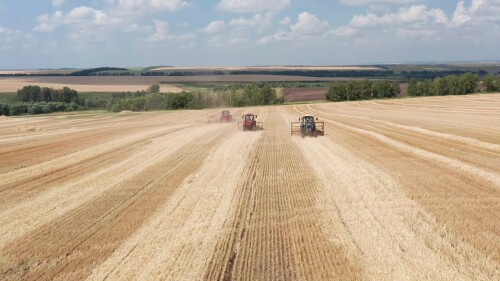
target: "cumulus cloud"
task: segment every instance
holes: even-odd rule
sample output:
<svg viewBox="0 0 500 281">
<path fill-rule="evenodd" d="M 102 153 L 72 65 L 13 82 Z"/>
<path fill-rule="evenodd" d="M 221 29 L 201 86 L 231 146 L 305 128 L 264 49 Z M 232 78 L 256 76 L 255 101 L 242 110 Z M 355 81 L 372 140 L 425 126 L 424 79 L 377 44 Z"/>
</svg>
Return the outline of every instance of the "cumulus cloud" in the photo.
<svg viewBox="0 0 500 281">
<path fill-rule="evenodd" d="M 471 4 L 469 8 L 467 8 L 464 1 L 460 1 L 457 5 L 455 10 L 453 16 L 451 24 L 454 27 L 459 27 L 466 24 L 478 25 L 482 23 L 496 23 L 500 22 L 500 0 L 472 0 Z"/>
<path fill-rule="evenodd" d="M 60 6 L 65 2 L 67 1 L 65 0 L 52 0 L 52 4 L 54 7 L 58 7 Z"/>
<path fill-rule="evenodd" d="M 174 36 L 170 35 L 168 31 L 168 23 L 163 21 L 157 20 L 155 18 L 154 22 L 155 28 L 155 33 L 151 34 L 147 39 L 146 41 L 148 42 L 155 43 L 164 42 L 170 40 L 174 38 Z"/>
<path fill-rule="evenodd" d="M 331 31 L 330 34 L 334 36 L 343 37 L 347 37 L 355 35 L 357 32 L 357 30 L 351 27 L 347 26 L 343 26 Z"/>
<path fill-rule="evenodd" d="M 128 11 L 148 11 L 146 10 L 153 11 L 171 11 L 171 12 L 179 10 L 188 6 L 190 4 L 186 1 L 180 0 L 118 0 L 118 8 Z"/>
<path fill-rule="evenodd" d="M 225 11 L 237 13 L 257 13 L 273 11 L 279 11 L 284 9 L 290 5 L 291 0 L 221 0 L 217 6 L 218 9 Z"/>
<path fill-rule="evenodd" d="M 241 17 L 230 20 L 229 25 L 230 26 L 236 29 L 247 29 L 251 28 L 258 32 L 262 31 L 268 27 L 272 26 L 272 18 L 270 13 L 268 13 L 264 15 L 260 14 L 257 14 L 252 17 L 248 18 Z"/>
<path fill-rule="evenodd" d="M 321 21 L 314 15 L 307 12 L 303 12 L 298 16 L 298 20 L 296 24 L 291 26 L 291 32 L 298 34 L 311 34 L 320 33 L 329 27 L 329 23 L 326 21 Z"/>
<path fill-rule="evenodd" d="M 315 36 L 320 36 L 328 32 L 330 28 L 330 24 L 326 21 L 322 21 L 315 16 L 315 15 L 308 12 L 303 12 L 299 14 L 296 24 L 290 25 L 289 30 L 278 30 L 275 34 L 260 39 L 259 42 L 262 43 L 267 43 L 285 41 L 306 39 Z"/>
<path fill-rule="evenodd" d="M 46 14 L 42 15 L 37 18 L 37 24 L 34 28 L 34 31 L 39 32 L 49 32 L 63 25 L 73 26 L 84 25 L 87 27 L 93 26 L 116 25 L 123 23 L 121 19 L 109 16 L 107 13 L 101 10 L 97 10 L 90 7 L 82 6 L 73 9 L 65 14 L 61 11 L 57 11 L 52 15 Z"/>
<path fill-rule="evenodd" d="M 354 5 L 352 6 L 359 5 L 373 5 L 398 4 L 405 4 L 414 2 L 418 2 L 420 0 L 340 0 L 341 3 L 348 5 Z"/>
<path fill-rule="evenodd" d="M 0 48 L 4 48 L 14 43 L 15 40 L 20 36 L 21 32 L 22 31 L 16 30 L 12 30 L 14 29 L 7 28 L 0 26 Z"/>
<path fill-rule="evenodd" d="M 279 22 L 280 25 L 286 26 L 290 25 L 291 21 L 292 20 L 288 17 L 286 17 L 281 20 Z"/>
<path fill-rule="evenodd" d="M 423 29 L 400 28 L 399 28 L 397 28 L 393 31 L 390 33 L 394 32 L 398 37 L 411 37 L 420 38 L 431 37 L 435 37 L 437 33 L 435 30 Z"/>
<path fill-rule="evenodd" d="M 224 21 L 220 20 L 218 21 L 213 21 L 208 24 L 204 29 L 203 27 L 203 32 L 210 33 L 217 33 L 225 31 L 226 27 L 226 25 Z"/>
<path fill-rule="evenodd" d="M 424 5 L 411 5 L 413 6 L 400 8 L 397 13 L 387 13 L 380 16 L 373 13 L 369 13 L 365 15 L 356 15 L 351 19 L 350 25 L 356 27 L 360 27 L 384 25 L 392 25 L 413 23 L 420 22 L 425 23 L 430 21 L 443 24 L 448 23 L 448 18 L 444 11 L 440 9 L 429 9 Z"/>
</svg>

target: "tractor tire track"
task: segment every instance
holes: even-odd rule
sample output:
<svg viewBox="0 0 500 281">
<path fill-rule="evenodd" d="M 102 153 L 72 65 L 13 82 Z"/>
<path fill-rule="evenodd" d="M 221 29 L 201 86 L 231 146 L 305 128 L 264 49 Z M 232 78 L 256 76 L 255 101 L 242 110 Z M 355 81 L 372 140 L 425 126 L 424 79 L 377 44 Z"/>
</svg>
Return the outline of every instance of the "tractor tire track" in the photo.
<svg viewBox="0 0 500 281">
<path fill-rule="evenodd" d="M 94 264 L 100 260 L 105 260 L 119 245 L 123 241 L 163 204 L 185 178 L 197 170 L 217 143 L 220 135 L 209 134 L 197 139 L 191 144 L 187 144 L 171 157 L 163 160 L 151 167 L 142 174 L 132 178 L 117 190 L 110 190 L 98 199 L 68 213 L 56 221 L 46 224 L 32 233 L 14 240 L 10 245 L 6 245 L 3 251 L 7 257 L 9 266 L 3 269 L 3 279 L 8 280 L 21 278 L 26 280 L 63 278 L 64 279 L 80 279 L 89 275 Z"/>
<path fill-rule="evenodd" d="M 234 130 L 233 134 L 222 142 L 212 155 L 204 163 L 199 172 L 189 177 L 176 191 L 155 216 L 131 237 L 109 258 L 94 271 L 88 280 L 109 280 L 126 279 L 149 280 L 198 280 L 203 279 L 204 267 L 207 260 L 209 260 L 223 224 L 230 212 L 231 203 L 246 162 L 247 157 L 262 133 L 243 134 Z"/>
<path fill-rule="evenodd" d="M 342 238 L 346 244 L 352 239 L 353 246 L 351 252 L 362 257 L 367 278 L 374 280 L 420 280 L 425 279 L 436 280 L 451 279 L 456 280 L 477 278 L 491 280 L 500 277 L 495 270 L 495 263 L 485 255 L 461 240 L 445 229 L 416 202 L 408 198 L 395 180 L 389 175 L 350 152 L 350 147 L 344 148 L 327 138 L 311 139 L 294 138 L 294 140 L 306 156 L 320 177 L 324 188 L 323 192 L 318 199 L 324 211 L 324 220 L 341 220 L 345 228 Z M 295 116 L 288 113 L 286 120 L 294 120 Z M 340 135 L 341 131 L 336 131 L 336 135 Z M 425 265 L 421 258 L 425 256 Z M 351 144 L 354 138 L 350 136 Z M 424 265 L 426 270 L 422 271 Z"/>
<path fill-rule="evenodd" d="M 218 242 L 204 278 L 208 280 L 292 280 L 360 279 L 363 274 L 359 265 L 348 256 L 344 245 L 331 243 L 318 226 L 315 192 L 319 189 L 314 174 L 289 138 L 289 125 L 283 123 L 273 110 L 266 121 L 263 136 L 250 156 L 233 204 L 233 213 L 224 226 L 224 234 Z"/>
<path fill-rule="evenodd" d="M 153 139 L 172 133 L 179 131 L 184 128 L 175 128 L 147 138 L 133 141 L 123 146 L 119 146 L 102 152 L 85 159 L 75 161 L 74 163 L 69 163 L 69 165 L 47 171 L 43 173 L 34 175 L 30 177 L 26 177 L 10 184 L 0 185 L 0 210 L 6 207 L 6 203 L 12 206 L 17 202 L 27 197 L 32 198 L 38 194 L 63 183 L 70 180 L 78 180 L 79 178 L 104 168 L 123 161 L 132 154 L 136 153 L 141 149 L 150 144 Z"/>
</svg>

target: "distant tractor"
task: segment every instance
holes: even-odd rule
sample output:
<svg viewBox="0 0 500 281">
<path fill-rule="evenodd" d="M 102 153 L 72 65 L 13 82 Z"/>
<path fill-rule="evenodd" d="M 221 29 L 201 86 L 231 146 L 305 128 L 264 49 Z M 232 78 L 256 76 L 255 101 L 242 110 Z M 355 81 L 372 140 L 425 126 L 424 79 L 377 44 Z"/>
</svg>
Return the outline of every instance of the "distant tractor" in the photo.
<svg viewBox="0 0 500 281">
<path fill-rule="evenodd" d="M 209 117 L 208 122 L 211 123 L 227 123 L 232 122 L 232 115 L 231 115 L 229 110 L 225 110 L 221 111 L 219 116 L 213 116 Z"/>
<path fill-rule="evenodd" d="M 238 129 L 240 129 L 240 128 L 244 131 L 251 131 L 262 130 L 263 128 L 263 124 L 262 122 L 258 122 L 256 121 L 257 117 L 258 116 L 251 113 L 246 114 L 241 117 L 243 118 L 243 122 L 239 122 L 238 125 Z"/>
<path fill-rule="evenodd" d="M 228 110 L 223 110 L 225 111 L 222 111 L 219 120 L 220 118 L 220 122 L 227 123 L 227 122 L 231 122 L 232 120 L 232 116 Z"/>
<path fill-rule="evenodd" d="M 309 136 L 317 137 L 318 135 L 323 136 L 324 134 L 324 122 L 317 122 L 318 118 L 315 118 L 311 115 L 306 115 L 302 118 L 298 118 L 300 122 L 292 122 L 291 125 L 291 136 L 300 134 L 302 137 Z"/>
</svg>

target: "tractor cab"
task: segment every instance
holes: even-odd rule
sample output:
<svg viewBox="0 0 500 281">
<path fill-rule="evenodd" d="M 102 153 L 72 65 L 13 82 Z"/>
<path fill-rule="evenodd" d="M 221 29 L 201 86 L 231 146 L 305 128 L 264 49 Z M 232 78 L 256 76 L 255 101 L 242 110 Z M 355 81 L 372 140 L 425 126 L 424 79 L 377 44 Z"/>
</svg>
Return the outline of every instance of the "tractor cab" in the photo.
<svg viewBox="0 0 500 281">
<path fill-rule="evenodd" d="M 316 127 L 314 123 L 314 117 L 311 116 L 311 115 L 307 115 L 302 118 L 302 122 L 301 127 L 304 127 L 309 130 L 314 128 L 315 127 Z M 300 122 L 300 117 L 299 120 Z M 317 118 L 316 119 L 317 121 Z"/>
<path fill-rule="evenodd" d="M 232 116 L 228 110 L 223 110 L 225 111 L 221 111 L 220 120 L 220 122 L 231 122 L 232 120 Z"/>
<path fill-rule="evenodd" d="M 248 113 L 250 114 L 246 114 L 243 118 L 244 118 L 245 123 L 250 124 L 255 120 L 256 116 L 253 116 L 255 115 Z"/>
<path fill-rule="evenodd" d="M 307 115 L 303 117 L 302 120 L 299 117 L 299 121 L 302 121 L 301 126 L 302 127 L 307 130 L 312 131 L 316 129 L 315 122 L 315 120 L 313 116 Z"/>
<path fill-rule="evenodd" d="M 314 118 L 314 116 L 310 115 L 306 115 L 301 118 L 299 118 L 299 122 L 292 122 L 291 125 L 291 135 L 299 134 L 303 137 L 307 136 L 312 136 L 316 137 L 319 135 L 324 135 L 324 122 L 317 122 L 318 118 Z"/>
<path fill-rule="evenodd" d="M 243 122 L 239 122 L 238 124 L 238 128 L 240 128 L 244 131 L 254 131 L 258 129 L 262 129 L 262 122 L 258 122 L 256 121 L 257 117 L 258 116 L 251 113 L 248 113 L 242 116 Z"/>
</svg>

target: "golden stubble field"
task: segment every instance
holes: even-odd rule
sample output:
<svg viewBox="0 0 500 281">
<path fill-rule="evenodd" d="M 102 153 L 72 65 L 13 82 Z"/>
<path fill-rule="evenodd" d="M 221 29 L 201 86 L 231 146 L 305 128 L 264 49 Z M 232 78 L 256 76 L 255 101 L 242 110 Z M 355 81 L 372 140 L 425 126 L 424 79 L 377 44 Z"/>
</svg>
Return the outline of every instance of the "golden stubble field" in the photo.
<svg viewBox="0 0 500 281">
<path fill-rule="evenodd" d="M 80 92 L 127 92 L 142 91 L 147 89 L 152 84 L 156 84 L 162 82 L 156 77 L 143 77 L 139 76 L 135 77 L 123 77 L 107 76 L 101 77 L 95 76 L 80 77 L 49 76 L 35 76 L 33 77 L 0 77 L 0 93 L 11 92 L 15 92 L 25 86 L 32 85 L 59 89 L 65 87 L 69 87 Z M 184 91 L 184 89 L 168 84 L 161 84 L 159 89 L 163 92 L 168 92 L 179 93 Z"/>
<path fill-rule="evenodd" d="M 251 108 L 231 110 L 236 117 L 247 111 L 256 112 L 265 129 L 259 132 L 237 132 L 235 124 L 207 124 L 206 120 L 218 110 L 112 114 L 95 113 L 0 119 L 0 279 L 5 280 L 402 280 L 500 280 L 500 94 L 484 95 Z M 325 122 L 326 136 L 315 138 L 290 137 L 290 123 L 305 113 L 312 113 Z"/>
</svg>

